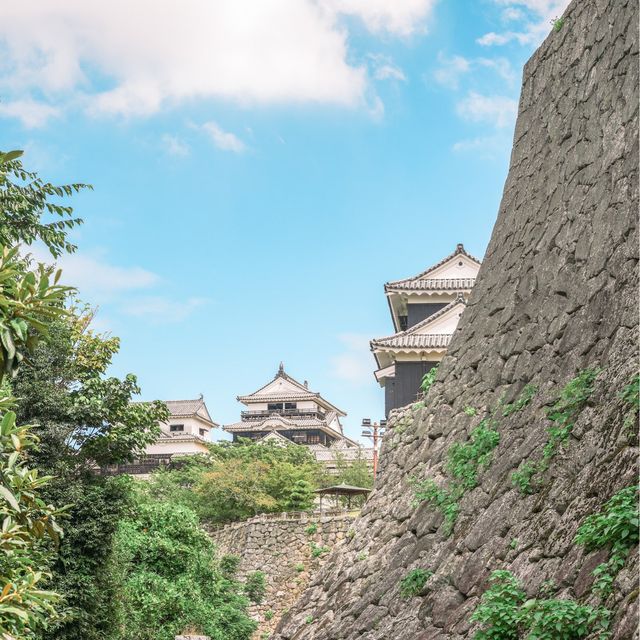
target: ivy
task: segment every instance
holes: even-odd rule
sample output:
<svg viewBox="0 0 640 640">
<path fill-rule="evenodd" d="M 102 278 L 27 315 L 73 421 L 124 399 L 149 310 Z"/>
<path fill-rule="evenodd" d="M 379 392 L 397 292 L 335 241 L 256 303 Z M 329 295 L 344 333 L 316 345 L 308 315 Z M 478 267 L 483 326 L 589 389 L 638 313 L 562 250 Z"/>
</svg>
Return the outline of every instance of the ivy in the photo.
<svg viewBox="0 0 640 640">
<path fill-rule="evenodd" d="M 420 389 L 425 396 L 435 381 L 438 365 L 436 365 L 426 373 L 423 377 L 421 382 Z"/>
<path fill-rule="evenodd" d="M 582 371 L 563 388 L 553 405 L 546 410 L 546 417 L 551 422 L 547 430 L 548 436 L 547 441 L 544 446 L 541 459 L 533 462 L 528 461 L 521 464 L 518 470 L 513 473 L 511 477 L 513 485 L 518 488 L 521 493 L 526 495 L 535 493 L 539 487 L 539 481 L 535 476 L 546 471 L 559 449 L 568 439 L 580 413 L 593 393 L 595 379 L 602 369 L 587 369 Z M 506 411 L 526 400 L 524 406 L 529 403 L 535 392 L 528 384 L 518 401 L 512 405 L 507 405 Z"/>
<path fill-rule="evenodd" d="M 600 511 L 587 517 L 580 526 L 575 538 L 575 542 L 583 546 L 589 551 L 610 547 L 611 553 L 608 561 L 599 565 L 594 571 L 595 580 L 593 590 L 605 599 L 611 592 L 615 578 L 624 565 L 627 556 L 631 548 L 638 544 L 639 535 L 638 485 L 625 488 L 620 491 L 604 504 Z"/>
<path fill-rule="evenodd" d="M 448 452 L 447 470 L 451 475 L 464 490 L 469 490 L 477 486 L 477 476 L 479 471 L 490 464 L 492 451 L 496 448 L 500 440 L 500 435 L 494 427 L 496 422 L 486 417 L 470 435 L 470 441 L 464 444 L 454 443 Z"/>
<path fill-rule="evenodd" d="M 522 410 L 529 404 L 537 392 L 538 391 L 537 387 L 531 384 L 527 384 L 523 389 L 519 396 L 514 403 L 506 405 L 501 413 L 505 417 Z"/>
<path fill-rule="evenodd" d="M 630 430 L 637 426 L 638 420 L 638 415 L 640 408 L 640 375 L 636 375 L 629 384 L 625 386 L 623 390 L 620 394 L 621 399 L 628 404 L 631 405 L 625 416 L 623 425 L 626 430 Z"/>
<path fill-rule="evenodd" d="M 401 597 L 406 599 L 418 595 L 425 585 L 431 576 L 433 576 L 433 572 L 421 568 L 417 568 L 408 572 L 400 582 L 400 593 Z"/>
<path fill-rule="evenodd" d="M 500 570 L 492 573 L 489 581 L 490 585 L 481 598 L 480 603 L 471 617 L 471 621 L 481 623 L 481 628 L 474 636 L 474 640 L 517 640 L 521 638 L 528 640 L 579 640 L 594 632 L 600 632 L 600 637 L 605 637 L 610 615 L 608 611 L 582 604 L 570 599 L 526 599 L 526 595 L 518 579 L 510 571 Z"/>
</svg>

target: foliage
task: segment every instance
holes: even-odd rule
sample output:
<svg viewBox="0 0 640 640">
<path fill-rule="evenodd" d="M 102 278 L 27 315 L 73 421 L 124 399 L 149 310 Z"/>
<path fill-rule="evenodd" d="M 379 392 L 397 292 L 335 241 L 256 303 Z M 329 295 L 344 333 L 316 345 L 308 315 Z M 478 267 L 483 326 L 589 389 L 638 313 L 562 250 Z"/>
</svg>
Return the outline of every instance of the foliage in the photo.
<svg viewBox="0 0 640 640">
<path fill-rule="evenodd" d="M 266 589 L 265 574 L 261 571 L 254 571 L 247 576 L 244 587 L 244 590 L 249 600 L 256 604 L 260 604 L 263 600 L 266 593 Z"/>
<path fill-rule="evenodd" d="M 374 481 L 372 470 L 367 462 L 362 456 L 361 452 L 358 452 L 358 456 L 354 459 L 346 460 L 340 452 L 336 452 L 336 475 L 331 475 L 327 474 L 322 480 L 322 486 L 328 486 L 338 484 L 346 484 L 352 486 L 367 488 L 372 488 Z M 366 500 L 367 496 L 353 496 L 350 503 L 355 506 L 362 506 Z M 341 498 L 345 504 L 349 501 L 345 498 Z"/>
<path fill-rule="evenodd" d="M 215 547 L 206 533 L 200 528 L 196 514 L 186 507 L 169 503 L 148 503 L 143 500 L 129 517 L 121 523 L 116 538 L 112 566 L 122 585 L 121 611 L 117 640 L 171 640 L 188 626 L 199 630 L 214 640 L 248 640 L 256 626 L 245 613 L 247 601 L 241 594 L 241 585 L 224 576 L 215 558 Z"/>
<path fill-rule="evenodd" d="M 594 590 L 605 598 L 611 593 L 613 582 L 624 564 L 630 549 L 636 546 L 639 540 L 638 486 L 636 485 L 621 490 L 605 503 L 600 511 L 587 517 L 580 526 L 575 538 L 575 542 L 585 547 L 588 551 L 610 547 L 611 553 L 609 560 L 599 565 L 593 572 L 595 577 Z"/>
<path fill-rule="evenodd" d="M 463 408 L 463 412 L 468 416 L 474 416 L 478 413 L 477 412 L 476 408 L 470 406 L 466 406 Z"/>
<path fill-rule="evenodd" d="M 562 28 L 563 27 L 565 22 L 564 18 L 558 18 L 556 17 L 550 21 L 553 27 L 554 31 L 559 32 Z"/>
<path fill-rule="evenodd" d="M 414 493 L 416 504 L 424 501 L 428 501 L 441 511 L 444 517 L 445 525 L 444 531 L 446 536 L 450 534 L 457 519 L 459 510 L 458 499 L 459 495 L 439 487 L 432 479 L 426 479 L 421 481 L 411 478 L 410 482 L 413 486 Z"/>
<path fill-rule="evenodd" d="M 265 620 L 269 621 L 274 617 L 275 613 L 273 610 L 267 610 L 264 615 L 265 619 Z"/>
<path fill-rule="evenodd" d="M 640 408 L 640 375 L 636 375 L 627 386 L 626 385 L 620 395 L 621 399 L 628 404 L 631 405 L 625 416 L 623 427 L 628 430 L 637 427 L 638 421 L 638 416 Z"/>
<path fill-rule="evenodd" d="M 295 568 L 296 572 L 300 573 L 304 571 L 305 569 L 305 567 L 303 563 L 297 563 L 295 566 Z"/>
<path fill-rule="evenodd" d="M 221 571 L 225 577 L 230 578 L 234 577 L 236 573 L 241 562 L 241 558 L 239 556 L 231 554 L 223 555 L 220 561 L 219 565 Z"/>
<path fill-rule="evenodd" d="M 9 249 L 0 245 L 0 373 L 15 376 L 26 354 L 34 350 L 40 338 L 47 335 L 50 322 L 64 313 L 63 304 L 65 297 L 72 289 L 57 284 L 62 273 L 40 264 L 32 270 L 28 263 L 19 256 L 17 247 Z"/>
<path fill-rule="evenodd" d="M 312 508 L 314 501 L 313 487 L 307 479 L 299 478 L 290 489 L 289 495 L 285 498 L 285 504 L 287 511 L 305 511 Z"/>
<path fill-rule="evenodd" d="M 425 396 L 435 381 L 436 375 L 437 375 L 438 365 L 436 365 L 426 373 L 423 377 L 421 382 L 420 389 Z"/>
<path fill-rule="evenodd" d="M 524 495 L 534 493 L 539 487 L 539 482 L 535 476 L 547 470 L 551 461 L 555 456 L 560 446 L 568 440 L 576 420 L 593 392 L 595 379 L 601 370 L 597 369 L 585 369 L 569 382 L 562 390 L 553 405 L 547 409 L 546 415 L 551 424 L 547 429 L 548 439 L 544 446 L 541 460 L 533 462 L 528 461 L 522 464 L 518 470 L 512 474 L 512 482 Z"/>
<path fill-rule="evenodd" d="M 329 547 L 325 546 L 319 546 L 312 542 L 310 546 L 311 548 L 311 554 L 313 558 L 317 558 L 329 552 L 330 551 Z"/>
<path fill-rule="evenodd" d="M 42 442 L 36 458 L 37 463 L 59 476 L 73 475 L 95 463 L 103 465 L 130 461 L 156 439 L 159 432 L 158 422 L 169 417 L 165 405 L 159 402 L 145 403 L 131 402 L 140 391 L 135 376 L 129 373 L 123 380 L 113 377 L 106 377 L 105 373 L 119 347 L 117 338 L 95 332 L 89 327 L 94 315 L 92 309 L 71 307 L 65 317 L 59 318 L 52 323 L 47 342 L 39 345 L 33 354 L 30 367 L 23 370 L 14 382 L 14 392 L 20 397 L 19 414 L 22 420 L 38 423 L 36 431 Z"/>
<path fill-rule="evenodd" d="M 56 560 L 51 566 L 53 577 L 52 583 L 58 592 L 63 594 L 69 611 L 63 620 L 52 626 L 42 637 L 48 640 L 74 640 L 78 638 L 85 640 L 116 640 L 113 636 L 118 612 L 121 588 L 118 574 L 112 565 L 114 549 L 114 537 L 121 520 L 129 518 L 135 505 L 133 480 L 127 476 L 105 478 L 89 474 L 72 482 L 67 479 L 53 481 L 47 488 L 47 496 L 58 504 L 71 503 L 65 522 L 65 535 Z"/>
<path fill-rule="evenodd" d="M 518 470 L 512 473 L 511 478 L 513 485 L 516 486 L 523 495 L 533 494 L 535 491 L 532 481 L 533 478 L 537 472 L 537 466 L 534 464 L 529 462 L 525 462 L 520 465 Z"/>
<path fill-rule="evenodd" d="M 42 585 L 50 575 L 48 568 L 52 560 L 52 549 L 47 540 L 59 541 L 62 532 L 57 522 L 61 512 L 45 502 L 41 495 L 42 490 L 51 479 L 46 476 L 40 476 L 37 470 L 26 466 L 25 453 L 36 444 L 36 439 L 28 426 L 17 426 L 15 413 L 7 410 L 11 402 L 6 398 L 0 401 L 0 411 L 4 413 L 0 425 L 0 514 L 2 521 L 0 576 L 0 630 L 5 638 L 24 638 L 40 628 L 44 628 L 57 617 L 56 606 L 61 600 L 56 593 L 43 589 Z"/>
<path fill-rule="evenodd" d="M 563 388 L 558 399 L 547 411 L 547 418 L 553 423 L 548 430 L 549 438 L 543 450 L 543 465 L 548 466 L 548 462 L 555 454 L 559 446 L 567 440 L 578 416 L 593 392 L 595 379 L 601 370 L 597 369 L 587 369 L 582 371 Z"/>
<path fill-rule="evenodd" d="M 317 523 L 312 523 L 312 524 L 307 527 L 306 527 L 305 531 L 307 535 L 312 535 L 316 533 L 318 529 Z"/>
<path fill-rule="evenodd" d="M 489 587 L 483 594 L 479 605 L 471 617 L 472 622 L 480 622 L 482 627 L 474 636 L 474 640 L 516 640 L 521 637 L 527 640 L 578 640 L 594 632 L 604 633 L 610 619 L 608 611 L 581 604 L 571 599 L 526 599 L 526 595 L 517 579 L 510 571 L 498 570 L 491 574 Z"/>
<path fill-rule="evenodd" d="M 56 258 L 64 252 L 73 252 L 76 247 L 68 241 L 67 234 L 70 229 L 82 223 L 81 219 L 73 217 L 73 208 L 57 203 L 57 199 L 68 197 L 85 189 L 91 189 L 89 185 L 77 184 L 57 186 L 43 181 L 36 173 L 25 170 L 20 159 L 23 151 L 12 151 L 0 154 L 0 244 L 7 246 L 22 243 L 30 245 L 36 240 L 41 240 Z M 44 221 L 44 219 L 51 216 L 52 220 Z"/>
<path fill-rule="evenodd" d="M 469 442 L 463 443 L 455 443 L 448 449 L 446 469 L 452 480 L 449 488 L 439 487 L 432 479 L 428 479 L 420 481 L 411 477 L 409 481 L 413 488 L 416 502 L 428 501 L 441 511 L 444 517 L 444 535 L 450 535 L 456 522 L 459 511 L 459 501 L 467 491 L 477 486 L 477 480 L 478 472 L 490 464 L 492 451 L 499 444 L 500 436 L 496 429 L 497 423 L 492 416 L 483 419 L 471 433 Z"/>
<path fill-rule="evenodd" d="M 429 579 L 433 574 L 433 572 L 421 568 L 417 568 L 408 572 L 400 582 L 400 593 L 401 597 L 406 599 L 418 595 Z"/>
<path fill-rule="evenodd" d="M 520 606 L 524 603 L 526 596 L 517 579 L 509 571 L 499 570 L 492 573 L 489 580 L 490 586 L 483 594 L 479 605 L 471 617 L 471 622 L 478 622 L 482 623 L 482 629 L 475 634 L 474 640 L 519 640 L 518 625 L 520 614 Z"/>
<path fill-rule="evenodd" d="M 501 413 L 505 417 L 522 410 L 529 404 L 537 392 L 538 388 L 531 384 L 526 384 L 522 391 L 514 403 L 506 405 Z"/>
<path fill-rule="evenodd" d="M 466 443 L 454 443 L 448 451 L 447 470 L 465 490 L 473 489 L 477 484 L 477 473 L 491 462 L 491 453 L 499 443 L 500 437 L 498 431 L 494 429 L 494 422 L 486 417 L 470 434 L 470 441 Z"/>
<path fill-rule="evenodd" d="M 247 439 L 237 443 L 219 443 L 210 445 L 210 454 L 206 456 L 190 456 L 180 469 L 156 472 L 148 486 L 148 493 L 157 499 L 169 499 L 194 509 L 202 519 L 215 522 L 226 522 L 245 519 L 259 513 L 289 511 L 294 507 L 298 510 L 306 510 L 312 507 L 312 491 L 320 486 L 324 476 L 324 469 L 315 459 L 308 448 L 293 444 L 284 446 L 274 443 L 253 443 Z"/>
</svg>

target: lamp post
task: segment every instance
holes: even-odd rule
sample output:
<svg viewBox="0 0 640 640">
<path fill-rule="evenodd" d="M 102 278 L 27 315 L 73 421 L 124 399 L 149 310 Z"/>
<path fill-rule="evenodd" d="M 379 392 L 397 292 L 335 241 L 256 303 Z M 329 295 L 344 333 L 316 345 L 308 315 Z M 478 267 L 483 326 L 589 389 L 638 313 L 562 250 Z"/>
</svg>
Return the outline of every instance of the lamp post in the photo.
<svg viewBox="0 0 640 640">
<path fill-rule="evenodd" d="M 386 420 L 380 420 L 380 422 L 373 422 L 368 418 L 362 418 L 362 436 L 366 437 L 372 440 L 373 444 L 373 472 L 374 480 L 377 474 L 378 458 L 378 442 L 386 429 Z"/>
</svg>

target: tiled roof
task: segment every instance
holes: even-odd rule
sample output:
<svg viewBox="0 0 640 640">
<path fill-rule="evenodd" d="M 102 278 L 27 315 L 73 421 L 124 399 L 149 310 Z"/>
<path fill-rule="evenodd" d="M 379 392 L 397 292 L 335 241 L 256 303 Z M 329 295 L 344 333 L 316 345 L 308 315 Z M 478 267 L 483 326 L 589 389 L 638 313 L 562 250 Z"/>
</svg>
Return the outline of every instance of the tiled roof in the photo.
<svg viewBox="0 0 640 640">
<path fill-rule="evenodd" d="M 460 304 L 466 305 L 463 295 L 458 295 L 456 299 L 443 308 L 415 325 L 404 331 L 383 338 L 375 339 L 370 342 L 372 351 L 379 347 L 414 348 L 445 348 L 449 343 L 451 338 L 451 334 L 420 334 L 418 331 L 433 322 L 447 313 L 457 305 Z"/>
<path fill-rule="evenodd" d="M 449 334 L 419 334 L 401 335 L 397 335 L 371 341 L 372 348 L 388 347 L 405 348 L 417 348 L 421 349 L 432 348 L 447 348 L 452 336 Z"/>
<path fill-rule="evenodd" d="M 409 289 L 413 290 L 426 289 L 436 290 L 467 289 L 472 288 L 476 278 L 462 278 L 446 279 L 428 278 L 427 276 L 449 261 L 459 255 L 463 255 L 479 265 L 481 264 L 479 260 L 467 252 L 462 244 L 457 244 L 455 251 L 425 271 L 413 277 L 385 283 L 385 291 L 397 289 Z"/>
<path fill-rule="evenodd" d="M 237 399 L 241 402 L 250 401 L 271 402 L 301 400 L 314 400 L 320 397 L 320 393 L 312 393 L 308 391 L 304 393 L 279 394 L 277 395 L 273 394 L 257 396 L 257 397 L 253 394 L 242 396 L 238 396 Z"/>
<path fill-rule="evenodd" d="M 172 417 L 181 417 L 194 415 L 201 408 L 204 403 L 204 401 L 202 397 L 192 400 L 170 400 L 165 402 Z"/>
<path fill-rule="evenodd" d="M 257 431 L 278 429 L 295 430 L 303 430 L 311 428 L 315 428 L 323 430 L 341 437 L 341 434 L 330 426 L 323 420 L 316 418 L 296 418 L 295 420 L 277 415 L 273 415 L 261 420 L 243 421 L 223 426 L 225 431 L 232 432 L 240 432 Z"/>
<path fill-rule="evenodd" d="M 471 290 L 475 284 L 476 278 L 451 278 L 439 279 L 417 278 L 414 278 L 385 284 L 385 291 L 391 291 L 400 289 L 405 290 L 421 290 L 452 291 Z"/>
</svg>

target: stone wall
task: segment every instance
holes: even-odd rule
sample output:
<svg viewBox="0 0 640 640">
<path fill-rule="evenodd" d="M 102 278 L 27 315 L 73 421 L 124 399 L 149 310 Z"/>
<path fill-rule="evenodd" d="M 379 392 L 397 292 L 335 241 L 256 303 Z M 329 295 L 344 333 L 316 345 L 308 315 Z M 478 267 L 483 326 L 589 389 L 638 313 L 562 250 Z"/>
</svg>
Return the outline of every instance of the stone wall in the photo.
<svg viewBox="0 0 640 640">
<path fill-rule="evenodd" d="M 254 571 L 264 571 L 268 591 L 263 603 L 250 607 L 250 614 L 260 625 L 255 636 L 259 639 L 273 630 L 283 614 L 294 602 L 308 584 L 310 579 L 324 563 L 330 552 L 341 545 L 349 536 L 355 513 L 342 510 L 341 511 L 301 512 L 278 514 L 264 514 L 242 522 L 234 523 L 208 531 L 222 554 L 238 555 L 241 559 L 238 576 L 241 580 Z"/>
<path fill-rule="evenodd" d="M 566 12 L 561 30 L 553 30 L 525 67 L 511 162 L 495 229 L 467 308 L 423 408 L 407 409 L 392 416 L 383 445 L 381 473 L 375 489 L 354 525 L 355 535 L 332 554 L 275 633 L 277 640 L 451 640 L 472 639 L 479 626 L 470 620 L 493 570 L 508 569 L 521 581 L 529 598 L 545 593 L 597 607 L 601 602 L 592 589 L 594 567 L 608 557 L 608 549 L 589 552 L 573 541 L 579 524 L 618 491 L 636 483 L 637 432 L 624 420 L 630 409 L 619 395 L 638 370 L 638 4 L 636 0 L 573 0 Z M 428 500 L 416 503 L 410 479 L 432 479 L 443 491 L 451 487 L 452 473 L 447 461 L 453 444 L 469 442 L 471 431 L 495 410 L 499 443 L 478 473 L 477 484 L 458 499 L 459 514 L 450 533 L 441 511 Z M 530 495 L 513 485 L 512 473 L 527 463 L 539 461 L 550 437 L 547 410 L 567 383 L 586 368 L 600 368 L 590 400 L 580 411 L 568 439 L 561 444 Z M 632 551 L 604 603 L 612 613 L 611 631 L 613 640 L 636 638 L 638 556 Z M 413 597 L 401 597 L 400 582 L 415 567 L 432 573 L 423 589 Z M 526 383 L 538 387 L 529 404 L 505 416 L 499 405 L 519 397 Z"/>
</svg>

